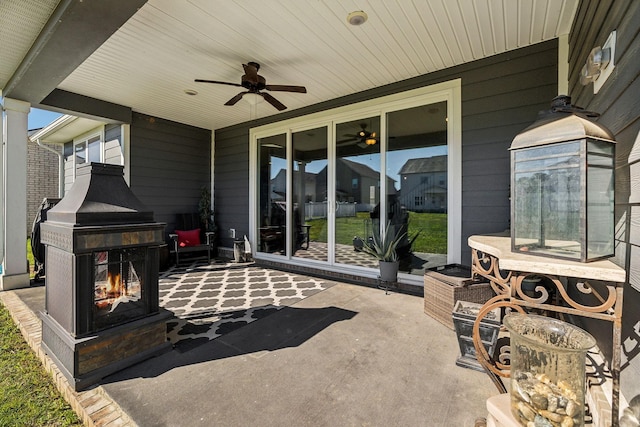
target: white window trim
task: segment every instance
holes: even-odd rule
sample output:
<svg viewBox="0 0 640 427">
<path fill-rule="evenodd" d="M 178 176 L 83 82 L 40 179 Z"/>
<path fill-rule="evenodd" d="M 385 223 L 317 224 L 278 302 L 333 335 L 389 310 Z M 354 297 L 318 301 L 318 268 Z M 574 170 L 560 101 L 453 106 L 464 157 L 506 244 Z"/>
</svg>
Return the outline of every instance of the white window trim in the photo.
<svg viewBox="0 0 640 427">
<path fill-rule="evenodd" d="M 448 130 L 447 134 L 448 156 L 448 226 L 447 263 L 461 263 L 462 215 L 462 123 L 461 78 L 449 81 L 356 103 L 303 116 L 272 123 L 249 129 L 249 191 L 250 195 L 249 206 L 249 238 L 255 248 L 257 232 L 257 195 L 256 176 L 258 167 L 257 152 L 258 139 L 285 133 L 290 148 L 291 133 L 327 125 L 329 142 L 335 140 L 335 125 L 339 123 L 377 115 L 384 119 L 386 114 L 395 111 L 445 101 L 447 105 Z M 295 260 L 267 254 L 260 254 L 261 258 L 287 263 L 294 262 L 298 265 L 308 264 L 297 257 Z M 402 282 L 423 285 L 422 276 L 416 276 L 401 274 Z M 373 270 L 369 272 L 354 266 L 352 272 L 375 278 L 377 273 Z M 343 265 L 336 266 L 322 262 L 323 268 L 348 273 Z M 335 149 L 334 144 L 330 143 L 328 156 L 333 159 Z M 381 134 L 385 135 L 386 129 L 383 129 L 385 120 L 381 120 Z M 385 170 L 385 156 L 382 156 L 381 170 Z M 312 261 L 308 261 L 309 266 L 318 266 Z M 334 182 L 328 182 L 329 187 L 333 188 Z M 330 181 L 334 171 L 329 170 Z M 328 230 L 331 237 L 334 230 Z M 329 207 L 334 202 L 329 200 Z M 329 244 L 330 252 L 333 245 Z"/>
<path fill-rule="evenodd" d="M 72 149 L 73 167 L 73 178 L 75 183 L 77 168 L 76 161 L 76 157 L 75 150 L 77 145 L 87 142 L 91 139 L 97 136 L 100 138 L 100 162 L 103 162 L 104 158 L 105 134 L 105 129 L 104 125 L 102 125 L 73 139 Z M 88 150 L 88 144 L 87 147 Z"/>
</svg>

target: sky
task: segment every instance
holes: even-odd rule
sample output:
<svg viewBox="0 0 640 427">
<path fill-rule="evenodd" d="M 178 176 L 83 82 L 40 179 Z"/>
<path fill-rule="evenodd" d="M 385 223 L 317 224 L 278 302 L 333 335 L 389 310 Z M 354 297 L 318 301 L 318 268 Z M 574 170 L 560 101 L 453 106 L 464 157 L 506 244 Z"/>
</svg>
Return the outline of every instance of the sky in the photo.
<svg viewBox="0 0 640 427">
<path fill-rule="evenodd" d="M 62 115 L 62 114 L 54 112 L 47 111 L 34 108 L 31 108 L 30 112 L 28 116 L 28 129 L 31 130 L 41 128 L 46 126 Z"/>
</svg>

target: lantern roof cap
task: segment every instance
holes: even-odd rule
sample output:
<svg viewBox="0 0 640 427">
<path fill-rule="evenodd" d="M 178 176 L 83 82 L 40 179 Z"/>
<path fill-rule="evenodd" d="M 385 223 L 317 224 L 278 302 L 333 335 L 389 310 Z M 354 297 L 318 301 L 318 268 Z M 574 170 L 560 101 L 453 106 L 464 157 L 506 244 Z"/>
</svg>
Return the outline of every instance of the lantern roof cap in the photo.
<svg viewBox="0 0 640 427">
<path fill-rule="evenodd" d="M 588 138 L 614 143 L 615 139 L 611 131 L 602 125 L 592 120 L 600 115 L 571 105 L 571 97 L 564 95 L 554 98 L 550 110 L 540 112 L 536 121 L 517 135 L 512 142 L 510 150 L 520 149 Z"/>
</svg>

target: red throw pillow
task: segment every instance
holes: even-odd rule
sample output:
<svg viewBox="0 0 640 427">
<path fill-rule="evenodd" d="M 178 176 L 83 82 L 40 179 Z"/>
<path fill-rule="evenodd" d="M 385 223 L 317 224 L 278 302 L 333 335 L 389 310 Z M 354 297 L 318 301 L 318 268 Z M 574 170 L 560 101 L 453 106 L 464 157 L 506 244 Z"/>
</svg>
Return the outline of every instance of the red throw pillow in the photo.
<svg viewBox="0 0 640 427">
<path fill-rule="evenodd" d="M 175 232 L 178 236 L 178 245 L 181 247 L 196 246 L 201 244 L 200 237 L 200 228 L 196 229 L 184 231 L 182 230 L 175 230 Z"/>
</svg>

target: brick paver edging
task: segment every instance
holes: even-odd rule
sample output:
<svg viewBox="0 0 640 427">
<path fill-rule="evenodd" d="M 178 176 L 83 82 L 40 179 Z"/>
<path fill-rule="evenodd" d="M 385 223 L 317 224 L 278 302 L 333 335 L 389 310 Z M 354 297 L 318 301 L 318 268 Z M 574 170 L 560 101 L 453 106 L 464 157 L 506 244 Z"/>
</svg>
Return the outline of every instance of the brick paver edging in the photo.
<svg viewBox="0 0 640 427">
<path fill-rule="evenodd" d="M 52 377 L 55 384 L 63 397 L 78 415 L 85 426 L 108 427 L 124 426 L 129 427 L 137 427 L 136 423 L 127 416 L 121 409 L 107 394 L 100 385 L 85 391 L 79 392 L 74 391 L 66 378 L 43 350 L 41 346 L 41 320 L 23 302 L 13 291 L 2 291 L 0 295 L 0 301 L 7 308 L 28 344 L 42 362 L 45 369 Z"/>
</svg>

